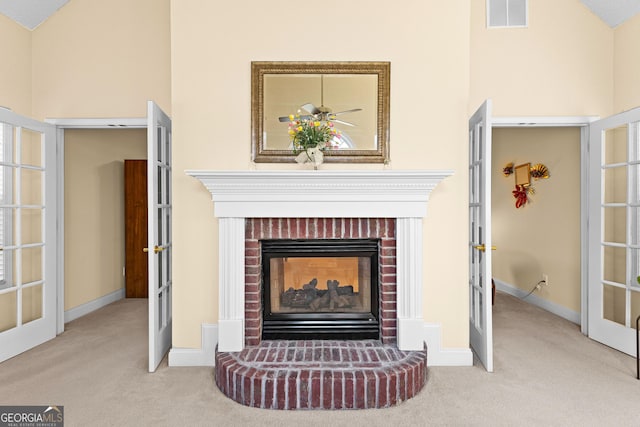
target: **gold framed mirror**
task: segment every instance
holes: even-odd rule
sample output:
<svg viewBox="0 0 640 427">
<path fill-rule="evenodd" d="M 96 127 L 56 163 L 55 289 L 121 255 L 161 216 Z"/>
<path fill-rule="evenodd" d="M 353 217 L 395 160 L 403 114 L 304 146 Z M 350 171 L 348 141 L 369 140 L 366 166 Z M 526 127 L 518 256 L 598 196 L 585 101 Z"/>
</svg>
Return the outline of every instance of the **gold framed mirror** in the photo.
<svg viewBox="0 0 640 427">
<path fill-rule="evenodd" d="M 251 63 L 252 135 L 252 161 L 259 163 L 294 162 L 296 156 L 288 131 L 289 116 L 298 114 L 305 115 L 317 114 L 323 120 L 329 116 L 341 134 L 337 148 L 324 150 L 324 163 L 387 163 L 389 159 L 389 104 L 390 62 L 259 62 Z"/>
</svg>

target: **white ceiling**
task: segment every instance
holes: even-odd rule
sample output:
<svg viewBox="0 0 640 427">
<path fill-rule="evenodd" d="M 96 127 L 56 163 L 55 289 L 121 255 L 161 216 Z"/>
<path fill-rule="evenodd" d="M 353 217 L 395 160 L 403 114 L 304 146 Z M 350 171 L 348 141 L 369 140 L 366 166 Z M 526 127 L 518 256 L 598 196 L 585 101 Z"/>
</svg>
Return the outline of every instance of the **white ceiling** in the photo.
<svg viewBox="0 0 640 427">
<path fill-rule="evenodd" d="M 66 4 L 70 0 L 0 0 L 0 13 L 14 20 L 28 29 L 33 30 L 55 12 Z M 579 0 L 586 6 L 602 19 L 606 23 L 613 28 L 640 12 L 640 0 Z"/>
<path fill-rule="evenodd" d="M 10 18 L 30 30 L 34 29 L 45 20 L 68 2 L 70 0 L 0 0 L 0 13 Z"/>
<path fill-rule="evenodd" d="M 640 0 L 580 0 L 582 2 L 612 28 L 622 23 L 640 12 Z"/>
</svg>

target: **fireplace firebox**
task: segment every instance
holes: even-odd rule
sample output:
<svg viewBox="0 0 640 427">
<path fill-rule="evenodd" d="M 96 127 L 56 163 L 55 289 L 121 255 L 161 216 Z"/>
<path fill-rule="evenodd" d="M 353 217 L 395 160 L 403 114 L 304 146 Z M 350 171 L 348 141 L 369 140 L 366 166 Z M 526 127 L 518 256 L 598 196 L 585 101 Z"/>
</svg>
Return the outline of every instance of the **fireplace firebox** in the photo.
<svg viewBox="0 0 640 427">
<path fill-rule="evenodd" d="M 378 275 L 379 239 L 280 240 L 262 240 L 263 325 L 262 339 L 339 339 L 343 340 L 380 339 Z"/>
</svg>

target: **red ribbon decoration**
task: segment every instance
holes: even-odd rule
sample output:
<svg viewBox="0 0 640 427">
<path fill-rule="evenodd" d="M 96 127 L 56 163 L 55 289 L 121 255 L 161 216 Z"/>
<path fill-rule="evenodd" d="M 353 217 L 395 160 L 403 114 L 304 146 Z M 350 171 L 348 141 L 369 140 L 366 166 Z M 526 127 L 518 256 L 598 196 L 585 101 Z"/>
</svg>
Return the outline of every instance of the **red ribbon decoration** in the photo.
<svg viewBox="0 0 640 427">
<path fill-rule="evenodd" d="M 516 184 L 515 189 L 512 193 L 516 199 L 515 206 L 517 208 L 519 208 L 525 205 L 528 201 L 527 195 L 527 191 L 524 185 L 517 185 Z"/>
</svg>

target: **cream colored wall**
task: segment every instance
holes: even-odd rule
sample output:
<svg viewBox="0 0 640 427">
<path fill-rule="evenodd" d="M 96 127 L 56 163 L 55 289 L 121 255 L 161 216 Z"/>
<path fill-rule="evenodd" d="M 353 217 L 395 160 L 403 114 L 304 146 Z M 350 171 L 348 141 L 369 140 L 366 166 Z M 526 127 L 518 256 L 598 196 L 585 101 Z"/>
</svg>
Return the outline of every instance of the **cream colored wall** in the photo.
<svg viewBox="0 0 640 427">
<path fill-rule="evenodd" d="M 537 296 L 576 312 L 580 312 L 580 163 L 580 132 L 578 128 L 493 128 L 492 205 L 493 244 L 498 248 L 493 257 L 493 277 L 528 292 L 542 279 L 542 274 L 548 274 L 549 285 L 536 292 Z M 521 163 L 542 163 L 550 169 L 550 179 L 532 180 L 535 194 L 529 196 L 531 202 L 520 208 L 515 209 L 515 199 L 512 194 L 515 186 L 514 176 L 504 177 L 502 173 L 503 166 L 510 162 Z"/>
<path fill-rule="evenodd" d="M 466 160 L 469 65 L 469 1 L 404 0 L 372 6 L 368 2 L 331 0 L 322 3 L 322 9 L 329 13 L 310 20 L 302 16 L 307 12 L 287 1 L 252 2 L 250 14 L 246 2 L 219 3 L 185 0 L 171 3 L 173 131 L 174 151 L 174 346 L 200 348 L 201 323 L 216 323 L 218 318 L 218 230 L 210 195 L 199 182 L 181 172 L 186 169 L 241 170 L 252 169 L 297 169 L 298 165 L 252 164 L 250 154 L 250 62 L 256 60 L 336 61 L 391 61 L 391 168 L 396 169 L 454 169 L 456 174 L 446 180 L 433 192 L 425 222 L 424 317 L 426 321 L 442 323 L 444 347 L 468 347 Z M 383 165 L 347 165 L 351 168 L 383 169 Z M 340 165 L 322 165 L 324 169 L 345 168 Z"/>
<path fill-rule="evenodd" d="M 32 41 L 31 32 L 0 14 L 0 52 L 2 52 L 4 66 L 0 67 L 0 106 L 7 107 L 19 114 L 30 116 L 32 107 L 31 72 L 31 49 Z"/>
<path fill-rule="evenodd" d="M 538 0 L 529 2 L 529 27 L 521 29 L 486 29 L 485 1 L 471 1 L 471 77 L 470 108 L 475 109 L 485 98 L 493 98 L 494 115 L 513 116 L 546 115 L 599 115 L 604 117 L 615 112 L 613 95 L 614 81 L 614 31 L 603 22 L 578 0 Z M 629 40 L 629 48 L 635 44 L 637 37 Z"/>
<path fill-rule="evenodd" d="M 146 100 L 154 100 L 169 114 L 171 109 L 170 74 L 171 69 L 169 0 L 72 0 L 33 31 L 33 116 L 38 119 L 49 117 L 146 117 Z"/>
<path fill-rule="evenodd" d="M 124 288 L 123 266 L 124 268 L 124 159 L 146 159 L 146 129 L 124 129 L 120 130 L 66 130 L 65 135 L 65 279 L 65 311 Z"/>
<path fill-rule="evenodd" d="M 614 66 L 615 74 L 615 112 L 625 111 L 640 106 L 640 63 L 640 55 L 638 55 L 638 40 L 640 40 L 640 15 L 638 15 L 617 27 L 615 30 L 615 48 L 614 52 L 615 60 Z"/>
</svg>

